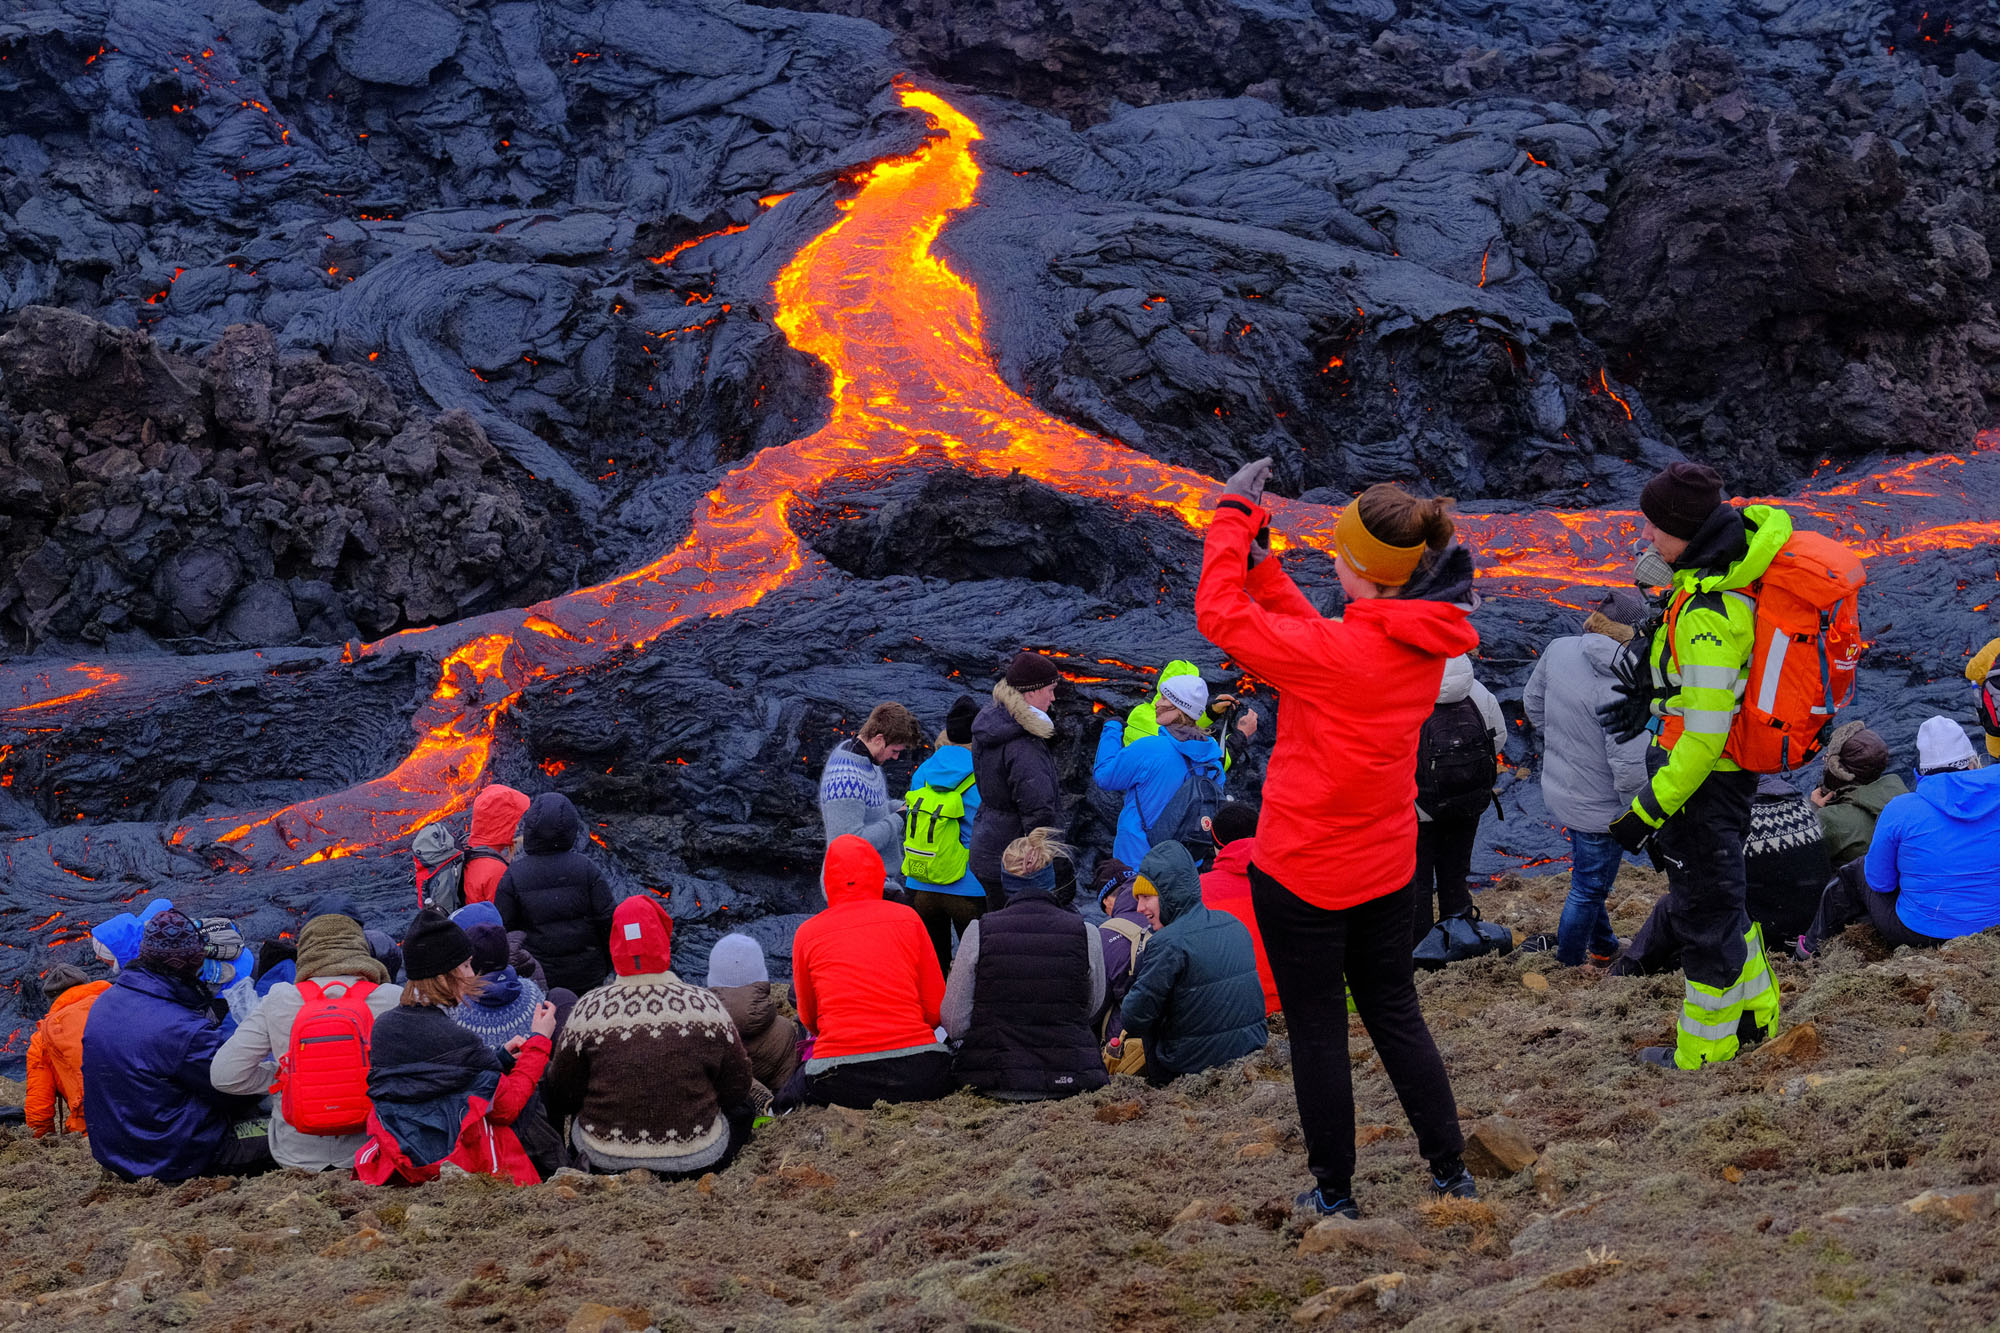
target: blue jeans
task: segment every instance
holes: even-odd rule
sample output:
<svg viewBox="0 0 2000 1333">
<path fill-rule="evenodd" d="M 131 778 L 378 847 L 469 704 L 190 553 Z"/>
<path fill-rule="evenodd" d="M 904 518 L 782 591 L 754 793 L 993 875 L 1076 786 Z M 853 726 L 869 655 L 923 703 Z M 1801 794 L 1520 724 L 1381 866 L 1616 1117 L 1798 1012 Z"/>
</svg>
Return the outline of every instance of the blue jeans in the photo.
<svg viewBox="0 0 2000 1333">
<path fill-rule="evenodd" d="M 1590 953 L 1605 958 L 1617 952 L 1619 944 L 1604 904 L 1623 857 L 1618 841 L 1607 833 L 1590 833 L 1572 829 L 1567 832 L 1572 848 L 1572 885 L 1558 924 L 1556 955 L 1558 963 L 1570 967 L 1584 963 Z"/>
</svg>

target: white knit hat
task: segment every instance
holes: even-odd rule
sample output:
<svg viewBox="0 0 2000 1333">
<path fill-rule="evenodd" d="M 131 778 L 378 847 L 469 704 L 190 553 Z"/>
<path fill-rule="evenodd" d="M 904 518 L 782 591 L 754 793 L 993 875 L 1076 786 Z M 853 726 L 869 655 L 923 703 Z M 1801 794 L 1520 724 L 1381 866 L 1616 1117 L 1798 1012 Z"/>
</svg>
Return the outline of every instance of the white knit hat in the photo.
<svg viewBox="0 0 2000 1333">
<path fill-rule="evenodd" d="M 739 986 L 768 981 L 769 977 L 763 948 L 754 938 L 740 933 L 731 933 L 723 937 L 713 946 L 708 964 L 706 985 L 711 988 Z"/>
<path fill-rule="evenodd" d="M 1918 773 L 1927 773 L 1971 767 L 1976 761 L 1975 751 L 1962 726 L 1950 718 L 1935 716 L 1922 723 L 1918 733 Z"/>
<path fill-rule="evenodd" d="M 1158 688 L 1159 694 L 1191 723 L 1197 722 L 1206 710 L 1209 698 L 1208 687 L 1199 675 L 1191 673 L 1162 681 Z"/>
</svg>

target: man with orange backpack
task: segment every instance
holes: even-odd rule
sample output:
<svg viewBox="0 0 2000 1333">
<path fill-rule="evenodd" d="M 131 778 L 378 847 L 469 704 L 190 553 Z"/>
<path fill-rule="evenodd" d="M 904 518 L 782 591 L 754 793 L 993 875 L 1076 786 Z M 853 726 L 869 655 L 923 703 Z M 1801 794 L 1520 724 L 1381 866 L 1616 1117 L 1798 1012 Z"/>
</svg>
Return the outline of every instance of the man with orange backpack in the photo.
<svg viewBox="0 0 2000 1333">
<path fill-rule="evenodd" d="M 375 1018 L 397 1007 L 401 992 L 371 952 L 363 929 L 344 913 L 328 913 L 308 919 L 298 938 L 296 983 L 278 983 L 216 1053 L 210 1068 L 211 1081 L 219 1092 L 250 1095 L 277 1093 L 270 1131 L 270 1151 L 278 1165 L 312 1171 L 353 1166 L 355 1152 L 367 1142 L 369 1050 Z"/>
<path fill-rule="evenodd" d="M 1650 781 L 1608 831 L 1629 852 L 1651 843 L 1670 887 L 1613 973 L 1648 972 L 1679 964 L 1686 980 L 1675 1045 L 1641 1051 L 1646 1063 L 1689 1070 L 1732 1059 L 1746 1035 L 1753 1041 L 1777 1034 L 1780 998 L 1759 930 L 1747 917 L 1744 847 L 1759 774 L 1800 768 L 1817 753 L 1838 707 L 1850 698 L 1860 642 L 1855 603 L 1864 576 L 1858 558 L 1827 537 L 1795 530 L 1789 514 L 1772 506 L 1725 503 L 1720 475 L 1703 465 L 1678 461 L 1647 482 L 1640 499 L 1650 551 L 1640 561 L 1641 582 L 1669 586 L 1663 623 L 1654 635 L 1635 637 L 1621 670 L 1621 697 L 1602 714 L 1614 736 L 1637 735 L 1649 713 L 1658 734 L 1649 757 Z"/>
</svg>

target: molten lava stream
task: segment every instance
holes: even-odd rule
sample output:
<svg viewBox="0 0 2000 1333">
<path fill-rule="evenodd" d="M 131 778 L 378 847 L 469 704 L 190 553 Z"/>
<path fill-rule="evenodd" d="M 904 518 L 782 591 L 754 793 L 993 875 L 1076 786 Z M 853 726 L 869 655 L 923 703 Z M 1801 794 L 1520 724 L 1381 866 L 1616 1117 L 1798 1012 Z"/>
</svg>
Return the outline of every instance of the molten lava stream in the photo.
<svg viewBox="0 0 2000 1333">
<path fill-rule="evenodd" d="M 905 87 L 902 103 L 930 116 L 940 133 L 916 154 L 873 167 L 831 227 L 803 247 L 775 281 L 776 320 L 795 346 L 820 358 L 831 370 L 831 410 L 824 428 L 787 446 L 765 449 L 708 495 L 684 543 L 638 571 L 522 610 L 394 636 L 396 646 L 445 651 L 440 683 L 414 721 L 417 746 L 395 770 L 381 778 L 258 817 L 203 820 L 175 831 L 173 841 L 218 842 L 234 850 L 241 868 L 301 865 L 386 845 L 437 818 L 464 810 L 484 778 L 499 721 L 528 683 L 599 662 L 611 651 L 638 649 L 690 618 L 744 610 L 817 561 L 786 522 L 790 503 L 838 476 L 902 459 L 920 459 L 996 476 L 1016 471 L 1072 494 L 1154 509 L 1200 529 L 1218 486 L 1213 478 L 1164 464 L 1051 417 L 1006 386 L 987 351 L 978 294 L 932 251 L 948 216 L 973 203 L 980 175 L 971 147 L 981 134 L 974 122 L 932 93 Z M 1637 528 L 1630 510 L 1467 517 L 1463 526 L 1489 580 L 1535 584 L 1621 583 Z M 1927 531 L 1855 533 L 1872 479 L 1855 479 L 1793 505 L 1826 518 L 1865 549 L 1885 556 L 2000 539 L 2000 523 L 1961 517 L 1972 500 L 1922 486 L 1961 460 L 1926 459 L 1881 473 L 1876 490 L 1901 497 L 1935 497 L 1953 521 Z M 1282 546 L 1330 551 L 1335 510 L 1272 498 Z"/>
</svg>

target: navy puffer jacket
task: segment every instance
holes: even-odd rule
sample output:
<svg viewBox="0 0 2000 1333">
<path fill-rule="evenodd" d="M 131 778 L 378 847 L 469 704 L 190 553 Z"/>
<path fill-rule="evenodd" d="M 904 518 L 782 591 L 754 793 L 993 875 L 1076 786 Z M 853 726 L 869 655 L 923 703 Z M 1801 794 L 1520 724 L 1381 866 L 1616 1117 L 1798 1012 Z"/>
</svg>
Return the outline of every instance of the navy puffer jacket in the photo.
<svg viewBox="0 0 2000 1333">
<path fill-rule="evenodd" d="M 1144 1040 L 1148 1061 L 1175 1075 L 1196 1072 L 1254 1053 L 1266 1044 L 1265 1004 L 1249 930 L 1232 915 L 1202 906 L 1199 870 L 1183 844 L 1166 841 L 1148 852 L 1137 872 L 1158 890 L 1162 923 L 1140 955 L 1138 971 L 1121 1005 L 1124 1031 Z"/>
</svg>

